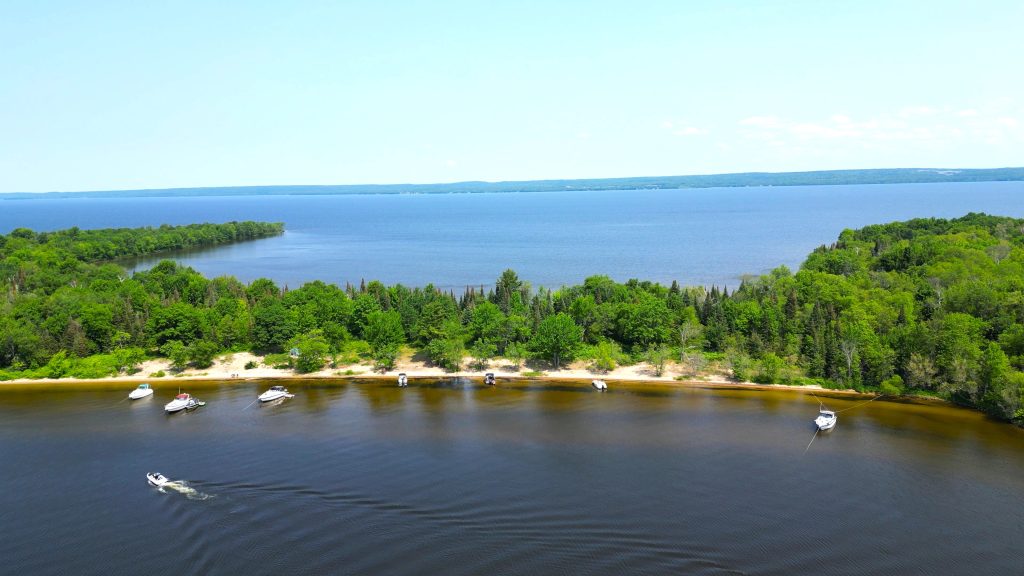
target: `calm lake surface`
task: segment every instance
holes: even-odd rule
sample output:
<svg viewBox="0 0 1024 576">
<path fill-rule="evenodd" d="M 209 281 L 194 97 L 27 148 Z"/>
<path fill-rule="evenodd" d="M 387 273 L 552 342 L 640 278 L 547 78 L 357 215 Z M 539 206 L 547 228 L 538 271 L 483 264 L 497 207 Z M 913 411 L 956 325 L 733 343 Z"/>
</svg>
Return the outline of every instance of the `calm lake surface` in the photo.
<svg viewBox="0 0 1024 576">
<path fill-rule="evenodd" d="M 209 404 L 195 412 L 168 416 L 161 411 L 179 382 L 158 383 L 156 398 L 124 402 L 129 387 L 35 391 L 7 386 L 0 390 L 0 574 L 629 574 L 1018 574 L 1024 560 L 1024 432 L 969 411 L 946 407 L 874 402 L 854 408 L 862 399 L 825 399 L 831 408 L 844 409 L 836 429 L 811 441 L 818 401 L 800 392 L 690 389 L 615 384 L 606 395 L 577 384 L 501 383 L 494 388 L 456 379 L 414 382 L 405 390 L 383 381 L 292 383 L 296 398 L 271 407 L 250 404 L 269 383 L 182 384 Z M 143 476 L 151 470 L 188 483 L 187 493 L 148 487 Z"/>
<path fill-rule="evenodd" d="M 245 219 L 285 222 L 287 233 L 281 237 L 171 256 L 210 276 L 227 274 L 249 281 L 263 276 L 293 287 L 312 280 L 358 284 L 361 279 L 420 286 L 431 283 L 444 288 L 490 285 L 505 268 L 512 268 L 532 284 L 553 287 L 578 283 L 591 274 L 606 274 L 620 281 L 636 278 L 693 285 L 737 285 L 742 274 L 761 274 L 783 263 L 795 270 L 814 247 L 834 242 L 843 229 L 918 217 L 958 217 L 972 211 L 1024 218 L 1024 182 L 876 185 L 534 193 L 427 195 L 271 196 L 161 198 L 0 200 L 0 233 L 20 227 L 42 230 L 220 222 Z M 128 264 L 148 267 L 167 255 Z"/>
</svg>

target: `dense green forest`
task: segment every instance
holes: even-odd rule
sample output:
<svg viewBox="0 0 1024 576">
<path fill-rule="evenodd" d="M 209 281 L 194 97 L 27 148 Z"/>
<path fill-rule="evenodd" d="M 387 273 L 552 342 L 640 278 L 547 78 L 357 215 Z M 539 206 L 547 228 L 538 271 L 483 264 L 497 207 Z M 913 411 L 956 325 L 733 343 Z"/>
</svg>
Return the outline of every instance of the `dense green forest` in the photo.
<svg viewBox="0 0 1024 576">
<path fill-rule="evenodd" d="M 0 199 L 79 197 L 118 197 L 236 196 L 243 195 L 294 195 L 480 193 L 490 193 L 697 188 L 722 187 L 832 185 L 1002 181 L 1024 181 L 1024 168 L 1018 168 L 967 169 L 905 168 L 792 172 L 758 172 L 723 174 L 582 179 L 486 182 L 480 181 L 428 184 L 243 186 L 239 187 L 193 188 L 76 192 L 54 192 L 42 194 L 24 193 L 0 194 Z"/>
<path fill-rule="evenodd" d="M 577 286 L 535 290 L 507 269 L 491 288 L 468 288 L 459 295 L 427 287 L 386 286 L 376 281 L 343 288 L 317 281 L 289 291 L 264 278 L 246 285 L 229 276 L 209 279 L 170 260 L 132 276 L 104 259 L 173 247 L 186 242 L 221 242 L 280 233 L 280 225 L 248 223 L 126 230 L 66 231 L 45 234 L 20 229 L 0 238 L 0 280 L 7 289 L 0 311 L 0 378 L 98 376 L 130 370 L 149 354 L 169 357 L 176 367 L 208 366 L 221 351 L 253 350 L 303 371 L 319 370 L 328 362 L 367 358 L 387 368 L 407 346 L 436 364 L 457 370 L 467 353 L 481 364 L 498 355 L 518 364 L 526 358 L 554 370 L 573 359 L 585 359 L 601 370 L 645 359 L 660 371 L 670 362 L 695 375 L 710 363 L 726 363 L 738 380 L 785 383 L 818 383 L 832 387 L 936 395 L 1024 424 L 1024 220 L 973 213 L 958 219 L 920 219 L 844 231 L 836 243 L 813 251 L 796 274 L 783 267 L 728 292 L 717 288 L 667 286 L 636 280 L 621 283 L 596 275 Z M 298 350 L 297 359 L 283 352 Z"/>
</svg>

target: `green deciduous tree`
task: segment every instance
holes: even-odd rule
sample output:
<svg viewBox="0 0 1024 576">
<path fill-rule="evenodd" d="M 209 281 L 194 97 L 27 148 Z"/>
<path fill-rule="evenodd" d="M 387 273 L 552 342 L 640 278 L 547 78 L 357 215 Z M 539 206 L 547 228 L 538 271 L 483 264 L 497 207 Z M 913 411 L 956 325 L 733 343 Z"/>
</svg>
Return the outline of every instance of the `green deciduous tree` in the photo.
<svg viewBox="0 0 1024 576">
<path fill-rule="evenodd" d="M 883 394 L 893 396 L 897 396 L 903 394 L 904 386 L 903 380 L 898 374 L 890 377 L 882 382 L 879 387 L 879 391 Z"/>
<path fill-rule="evenodd" d="M 936 364 L 945 383 L 945 389 L 959 401 L 972 402 L 978 400 L 978 371 L 981 352 L 979 344 L 984 326 L 984 322 L 970 315 L 961 313 L 946 314 L 940 323 L 938 336 L 939 346 Z"/>
<path fill-rule="evenodd" d="M 593 368 L 597 370 L 606 372 L 614 369 L 623 360 L 623 354 L 619 345 L 612 341 L 605 340 L 599 342 L 593 347 L 592 352 Z"/>
<path fill-rule="evenodd" d="M 459 338 L 450 337 L 448 338 L 440 338 L 433 340 L 426 346 L 425 350 L 428 356 L 433 363 L 449 371 L 457 371 L 461 369 L 464 350 L 464 346 L 463 341 Z"/>
<path fill-rule="evenodd" d="M 367 317 L 366 321 L 365 336 L 370 346 L 373 358 L 379 369 L 389 369 L 394 366 L 401 345 L 405 337 L 400 314 L 393 310 L 387 312 L 377 311 L 371 312 Z"/>
<path fill-rule="evenodd" d="M 171 363 L 170 369 L 178 371 L 184 370 L 187 366 L 189 361 L 189 350 L 183 343 L 177 340 L 170 340 L 160 347 L 160 353 L 169 359 Z"/>
<path fill-rule="evenodd" d="M 516 370 L 519 369 L 526 354 L 525 346 L 516 342 L 512 342 L 505 348 L 504 357 L 508 359 Z"/>
<path fill-rule="evenodd" d="M 779 382 L 783 371 L 786 365 L 785 361 L 772 352 L 768 352 L 761 357 L 759 364 L 759 371 L 755 379 L 758 383 L 766 383 L 770 384 Z"/>
<path fill-rule="evenodd" d="M 558 370 L 563 362 L 571 362 L 582 341 L 582 329 L 576 325 L 572 318 L 563 312 L 544 319 L 540 324 L 531 342 L 531 348 L 538 357 L 550 360 Z"/>
<path fill-rule="evenodd" d="M 489 360 L 495 356 L 496 352 L 496 346 L 492 342 L 485 340 L 477 340 L 470 348 L 469 352 L 472 357 L 474 366 L 478 370 L 485 370 L 488 366 Z"/>
<path fill-rule="evenodd" d="M 734 351 L 729 354 L 729 363 L 731 367 L 733 379 L 740 382 L 746 382 L 751 380 L 753 363 L 749 356 L 745 353 L 740 351 Z"/>
<path fill-rule="evenodd" d="M 653 369 L 656 376 L 661 377 L 664 373 L 666 365 L 672 353 L 669 348 L 663 344 L 650 347 L 646 354 L 646 359 Z"/>
<path fill-rule="evenodd" d="M 202 369 L 210 367 L 213 363 L 214 358 L 219 351 L 218 344 L 204 340 L 198 340 L 187 346 L 187 356 L 189 361 L 194 367 Z"/>
<path fill-rule="evenodd" d="M 298 349 L 298 355 L 294 361 L 296 370 L 302 373 L 316 372 L 322 369 L 327 360 L 330 348 L 322 332 L 317 329 L 294 337 L 288 341 L 287 346 L 289 350 Z"/>
<path fill-rule="evenodd" d="M 485 301 L 476 305 L 472 310 L 469 325 L 469 336 L 471 341 L 487 341 L 495 344 L 504 340 L 506 316 L 497 305 L 490 302 Z"/>
<path fill-rule="evenodd" d="M 164 307 L 158 307 L 153 310 L 147 324 L 147 331 L 150 335 L 153 342 L 159 347 L 172 340 L 187 344 L 201 337 L 205 330 L 205 320 L 201 311 L 192 305 L 184 302 L 177 302 Z"/>
<path fill-rule="evenodd" d="M 145 356 L 143 349 L 136 347 L 123 347 L 115 350 L 111 353 L 113 358 L 114 368 L 119 372 L 135 373 L 138 369 L 138 366 L 143 360 Z"/>
<path fill-rule="evenodd" d="M 669 339 L 671 315 L 665 301 L 642 291 L 635 302 L 625 303 L 620 307 L 616 322 L 616 331 L 620 340 L 623 344 L 643 350 L 654 344 L 665 343 Z"/>
<path fill-rule="evenodd" d="M 71 369 L 72 365 L 71 359 L 67 357 L 66 351 L 61 350 L 51 357 L 44 368 L 44 374 L 49 378 L 59 379 L 67 375 Z"/>
<path fill-rule="evenodd" d="M 281 352 L 288 341 L 295 336 L 298 330 L 298 325 L 294 313 L 285 307 L 281 301 L 274 299 L 263 301 L 253 311 L 253 346 L 257 351 L 272 352 Z"/>
</svg>

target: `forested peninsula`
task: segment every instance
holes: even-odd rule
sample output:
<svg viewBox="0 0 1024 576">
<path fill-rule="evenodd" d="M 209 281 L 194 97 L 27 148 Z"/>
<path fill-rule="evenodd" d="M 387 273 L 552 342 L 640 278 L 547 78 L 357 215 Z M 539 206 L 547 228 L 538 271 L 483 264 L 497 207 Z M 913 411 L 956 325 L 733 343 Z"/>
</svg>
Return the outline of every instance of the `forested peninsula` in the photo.
<svg viewBox="0 0 1024 576">
<path fill-rule="evenodd" d="M 605 276 L 593 276 L 576 286 L 536 290 L 507 269 L 492 287 L 469 287 L 459 294 L 426 287 L 386 286 L 376 281 L 342 287 L 314 281 L 291 291 L 263 278 L 246 285 L 231 277 L 207 278 L 170 260 L 131 276 L 110 260 L 173 249 L 253 239 L 282 233 L 283 225 L 248 222 L 171 227 L 38 233 L 22 228 L 0 238 L 0 281 L 6 289 L 0 312 L 0 378 L 94 378 L 134 372 L 146 357 L 168 357 L 174 369 L 209 366 L 218 354 L 254 350 L 268 364 L 310 373 L 326 366 L 365 362 L 387 370 L 402 354 L 416 354 L 445 369 L 458 370 L 467 359 L 484 367 L 496 357 L 535 370 L 556 370 L 570 362 L 586 362 L 596 372 L 643 361 L 659 374 L 672 369 L 683 378 L 695 378 L 712 366 L 727 370 L 736 380 L 935 396 L 980 409 L 998 418 L 1024 425 L 1024 220 L 973 213 L 957 219 L 919 219 L 843 231 L 836 243 L 813 250 L 796 274 L 782 266 L 733 290 L 660 284 L 637 280 L 619 283 Z"/>
</svg>

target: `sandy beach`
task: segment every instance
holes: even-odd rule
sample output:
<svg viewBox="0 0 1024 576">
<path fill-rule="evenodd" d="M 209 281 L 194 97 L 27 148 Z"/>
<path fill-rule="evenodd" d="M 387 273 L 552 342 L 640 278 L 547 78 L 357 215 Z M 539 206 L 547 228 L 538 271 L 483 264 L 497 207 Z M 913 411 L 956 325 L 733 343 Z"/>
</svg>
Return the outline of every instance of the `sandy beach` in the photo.
<svg viewBox="0 0 1024 576">
<path fill-rule="evenodd" d="M 178 386 L 184 381 L 194 386 L 218 384 L 235 380 L 307 380 L 395 379 L 403 372 L 411 379 L 464 377 L 482 380 L 486 373 L 493 373 L 498 381 L 537 380 L 588 383 L 594 379 L 605 380 L 613 389 L 615 383 L 679 387 L 715 387 L 752 389 L 789 389 L 828 394 L 862 395 L 857 391 L 827 389 L 817 385 L 760 384 L 733 380 L 725 371 L 706 372 L 697 376 L 683 375 L 681 367 L 669 362 L 661 376 L 647 363 L 622 366 L 606 372 L 592 370 L 586 362 L 575 362 L 559 370 L 548 370 L 538 373 L 525 366 L 517 369 L 505 359 L 495 359 L 483 370 L 469 369 L 470 357 L 466 358 L 461 371 L 452 372 L 406 357 L 400 358 L 392 370 L 376 371 L 370 363 L 349 364 L 307 373 L 298 373 L 294 370 L 273 368 L 263 364 L 263 358 L 247 351 L 219 356 L 211 367 L 204 369 L 190 368 L 180 372 L 171 371 L 169 359 L 150 360 L 140 364 L 140 370 L 135 374 L 93 379 L 18 379 L 0 382 L 0 386 L 33 387 L 97 386 L 102 387 L 128 385 L 147 382 L 155 387 Z M 245 369 L 250 362 L 256 363 L 258 367 Z M 161 371 L 165 376 L 154 376 Z"/>
</svg>

